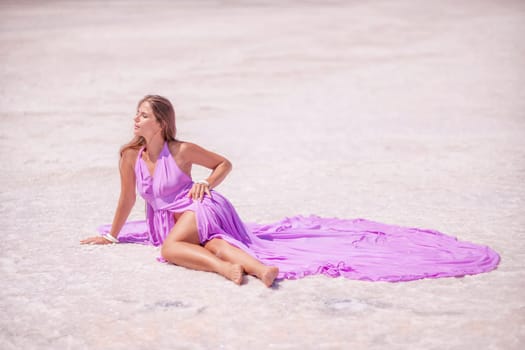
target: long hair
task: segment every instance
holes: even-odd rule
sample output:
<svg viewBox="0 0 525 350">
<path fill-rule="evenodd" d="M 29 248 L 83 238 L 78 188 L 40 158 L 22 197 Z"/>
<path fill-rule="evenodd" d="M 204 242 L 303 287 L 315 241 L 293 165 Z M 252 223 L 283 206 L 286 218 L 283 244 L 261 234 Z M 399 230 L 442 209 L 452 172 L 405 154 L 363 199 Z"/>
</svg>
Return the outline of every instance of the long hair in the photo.
<svg viewBox="0 0 525 350">
<path fill-rule="evenodd" d="M 137 110 L 143 102 L 149 102 L 155 117 L 161 126 L 163 139 L 166 141 L 175 141 L 176 132 L 175 115 L 174 109 L 171 103 L 167 98 L 157 95 L 146 95 L 137 103 Z M 126 150 L 131 149 L 140 149 L 146 144 L 146 140 L 141 136 L 135 136 L 131 141 L 121 147 L 120 152 L 121 157 Z"/>
</svg>

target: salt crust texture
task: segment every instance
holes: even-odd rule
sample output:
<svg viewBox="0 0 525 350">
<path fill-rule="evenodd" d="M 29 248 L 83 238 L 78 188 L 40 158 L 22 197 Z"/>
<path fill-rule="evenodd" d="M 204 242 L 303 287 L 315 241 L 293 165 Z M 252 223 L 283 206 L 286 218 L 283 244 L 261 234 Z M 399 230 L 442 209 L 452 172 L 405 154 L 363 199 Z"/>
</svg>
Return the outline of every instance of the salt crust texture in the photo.
<svg viewBox="0 0 525 350">
<path fill-rule="evenodd" d="M 0 2 L 0 32 L 0 154 L 2 162 L 0 210 L 3 232 L 0 244 L 0 348 L 11 349 L 521 349 L 525 343 L 525 245 L 524 241 L 525 173 L 525 3 L 521 1 L 285 1 L 173 1 Z M 503 256 L 498 269 L 485 275 L 401 283 L 372 283 L 320 276 L 280 282 L 270 290 L 250 276 L 240 288 L 219 276 L 156 262 L 157 248 L 136 245 L 80 246 L 77 242 L 111 220 L 119 191 L 117 148 L 130 138 L 136 100 L 150 92 L 171 98 L 177 110 L 179 136 L 225 155 L 234 163 L 234 171 L 220 187 L 246 221 L 269 222 L 297 214 L 347 218 L 362 217 L 386 223 L 436 229 L 459 238 L 490 246 Z M 139 200 L 130 218 L 141 218 L 144 204 Z M 206 172 L 196 168 L 197 178 Z"/>
</svg>

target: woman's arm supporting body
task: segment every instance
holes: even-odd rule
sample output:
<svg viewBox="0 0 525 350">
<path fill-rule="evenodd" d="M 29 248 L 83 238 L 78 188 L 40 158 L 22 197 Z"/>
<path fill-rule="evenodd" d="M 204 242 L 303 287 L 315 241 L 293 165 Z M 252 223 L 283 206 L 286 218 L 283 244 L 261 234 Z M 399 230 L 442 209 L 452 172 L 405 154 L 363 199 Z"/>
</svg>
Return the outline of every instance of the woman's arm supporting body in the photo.
<svg viewBox="0 0 525 350">
<path fill-rule="evenodd" d="M 121 190 L 117 207 L 115 213 L 111 228 L 110 235 L 116 238 L 126 221 L 136 201 L 136 177 L 134 169 L 135 162 L 137 158 L 138 152 L 135 150 L 130 149 L 125 151 L 120 161 L 119 166 L 121 182 Z M 101 236 L 94 236 L 80 241 L 83 244 L 108 244 L 113 242 Z"/>
</svg>

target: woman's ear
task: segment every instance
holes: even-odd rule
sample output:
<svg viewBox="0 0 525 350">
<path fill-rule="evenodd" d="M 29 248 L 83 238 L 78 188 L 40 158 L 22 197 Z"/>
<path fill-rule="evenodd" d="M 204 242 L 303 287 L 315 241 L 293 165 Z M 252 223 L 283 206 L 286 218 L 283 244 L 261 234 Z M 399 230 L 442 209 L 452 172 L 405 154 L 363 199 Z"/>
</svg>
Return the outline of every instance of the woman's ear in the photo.
<svg viewBox="0 0 525 350">
<path fill-rule="evenodd" d="M 158 124 L 163 131 L 166 127 L 166 123 L 162 120 L 159 120 L 157 119 Z"/>
</svg>

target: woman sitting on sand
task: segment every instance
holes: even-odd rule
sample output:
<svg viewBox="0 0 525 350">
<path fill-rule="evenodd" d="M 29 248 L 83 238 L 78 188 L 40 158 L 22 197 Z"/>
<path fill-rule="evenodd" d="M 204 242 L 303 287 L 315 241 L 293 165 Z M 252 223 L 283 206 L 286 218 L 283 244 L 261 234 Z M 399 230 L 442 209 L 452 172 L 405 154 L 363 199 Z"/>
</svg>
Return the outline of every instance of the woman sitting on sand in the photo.
<svg viewBox="0 0 525 350">
<path fill-rule="evenodd" d="M 163 97 L 155 95 L 147 95 L 139 102 L 135 118 L 134 139 L 121 148 L 120 155 L 121 192 L 110 232 L 101 236 L 92 237 L 82 240 L 82 244 L 108 244 L 118 242 L 118 235 L 126 221 L 135 203 L 137 186 L 141 195 L 148 203 L 148 217 L 153 233 L 162 245 L 161 254 L 164 259 L 174 264 L 197 270 L 216 272 L 238 284 L 242 282 L 244 272 L 257 277 L 267 286 L 271 286 L 278 273 L 278 268 L 274 266 L 267 266 L 245 252 L 229 243 L 224 236 L 229 234 L 248 236 L 233 207 L 228 200 L 212 189 L 222 182 L 231 170 L 232 165 L 226 158 L 192 143 L 176 140 L 175 112 L 170 101 Z M 190 175 L 193 163 L 212 169 L 210 176 L 204 180 L 193 182 Z M 222 220 L 231 221 L 224 225 L 220 225 Z M 197 212 L 202 215 L 197 222 Z M 159 159 L 163 164 L 159 169 Z"/>
<path fill-rule="evenodd" d="M 191 143 L 177 140 L 174 109 L 168 99 L 155 95 L 147 95 L 138 103 L 133 140 L 121 148 L 120 156 L 121 193 L 112 224 L 103 226 L 99 229 L 102 235 L 81 240 L 82 244 L 105 244 L 121 242 L 161 245 L 162 260 L 192 269 L 216 272 L 238 284 L 242 282 L 244 273 L 256 276 L 267 286 L 271 286 L 276 278 L 293 279 L 315 274 L 323 274 L 333 277 L 341 276 L 352 279 L 395 282 L 426 278 L 455 277 L 489 271 L 496 268 L 500 256 L 490 248 L 459 240 L 434 230 L 395 226 L 363 219 L 344 219 L 296 216 L 266 225 L 243 223 L 229 201 L 214 190 L 231 170 L 231 163 L 223 157 Z M 136 198 L 135 187 L 146 201 L 146 220 L 126 222 Z M 190 174 L 194 163 L 213 170 L 207 179 L 193 182 Z"/>
</svg>

